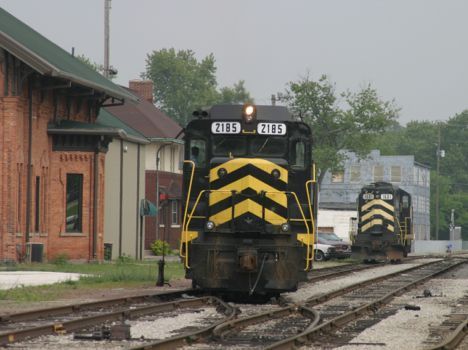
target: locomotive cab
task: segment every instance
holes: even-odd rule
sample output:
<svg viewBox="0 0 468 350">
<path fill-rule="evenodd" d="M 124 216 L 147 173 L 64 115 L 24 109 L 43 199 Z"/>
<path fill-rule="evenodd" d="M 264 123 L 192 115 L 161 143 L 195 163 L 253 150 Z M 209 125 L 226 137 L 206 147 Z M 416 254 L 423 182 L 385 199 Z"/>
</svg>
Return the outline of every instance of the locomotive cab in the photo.
<svg viewBox="0 0 468 350">
<path fill-rule="evenodd" d="M 213 106 L 209 111 L 198 113 L 185 129 L 185 151 L 183 196 L 186 203 L 181 241 L 181 256 L 185 264 L 187 278 L 191 278 L 194 285 L 212 291 L 256 294 L 277 294 L 281 292 L 295 290 L 299 281 L 304 281 L 313 259 L 314 206 L 316 194 L 311 161 L 311 137 L 309 127 L 304 123 L 294 120 L 285 107 L 240 105 Z"/>
<path fill-rule="evenodd" d="M 411 205 L 411 197 L 409 193 L 389 183 L 383 182 L 379 182 L 363 187 L 358 198 L 358 220 L 357 233 L 354 237 L 352 249 L 352 257 L 367 261 L 380 260 L 400 261 L 410 251 L 412 238 Z"/>
</svg>

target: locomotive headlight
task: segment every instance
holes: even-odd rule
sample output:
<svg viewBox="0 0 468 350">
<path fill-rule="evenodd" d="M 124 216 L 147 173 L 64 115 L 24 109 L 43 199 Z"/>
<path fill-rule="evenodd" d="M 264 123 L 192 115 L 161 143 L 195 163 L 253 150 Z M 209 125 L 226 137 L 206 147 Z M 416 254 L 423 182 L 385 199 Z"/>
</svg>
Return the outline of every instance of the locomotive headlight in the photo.
<svg viewBox="0 0 468 350">
<path fill-rule="evenodd" d="M 213 230 L 215 226 L 214 222 L 210 221 L 207 221 L 205 225 L 206 229 L 209 231 Z"/>
<path fill-rule="evenodd" d="M 280 177 L 280 173 L 278 169 L 273 169 L 271 173 L 271 174 L 275 179 L 279 179 Z"/>
<path fill-rule="evenodd" d="M 281 231 L 283 232 L 287 232 L 290 230 L 290 226 L 289 223 L 283 223 L 281 226 Z"/>
<path fill-rule="evenodd" d="M 220 168 L 217 173 L 219 178 L 221 178 L 227 175 L 227 170 L 223 168 Z"/>
<path fill-rule="evenodd" d="M 248 123 L 252 122 L 255 118 L 256 114 L 256 109 L 254 105 L 253 105 L 247 104 L 249 105 L 245 105 L 243 109 L 243 117 L 245 122 Z"/>
</svg>

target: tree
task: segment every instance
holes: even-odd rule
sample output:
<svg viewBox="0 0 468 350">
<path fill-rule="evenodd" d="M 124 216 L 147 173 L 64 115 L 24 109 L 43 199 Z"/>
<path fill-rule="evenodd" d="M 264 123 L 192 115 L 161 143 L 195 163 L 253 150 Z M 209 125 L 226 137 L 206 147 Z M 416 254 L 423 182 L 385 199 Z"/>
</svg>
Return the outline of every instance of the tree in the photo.
<svg viewBox="0 0 468 350">
<path fill-rule="evenodd" d="M 80 61 L 88 66 L 97 72 L 103 75 L 104 75 L 104 73 L 105 69 L 103 64 L 100 64 L 90 60 L 89 58 L 84 55 L 77 55 L 76 58 Z M 110 73 L 112 72 L 112 74 L 110 74 L 108 79 L 113 80 L 118 77 L 117 76 L 117 71 L 112 68 L 111 70 L 110 68 Z"/>
<path fill-rule="evenodd" d="M 244 86 L 244 82 L 240 81 L 231 88 L 225 87 L 218 91 L 215 61 L 213 53 L 198 61 L 193 50 L 176 50 L 172 48 L 155 51 L 147 55 L 146 64 L 146 71 L 142 73 L 142 77 L 153 81 L 156 104 L 161 110 L 184 126 L 194 110 L 218 103 L 240 103 L 252 100 Z"/>
<path fill-rule="evenodd" d="M 361 156 L 367 155 L 372 148 L 372 141 L 379 135 L 388 128 L 395 125 L 399 109 L 395 106 L 393 101 L 382 101 L 375 90 L 369 84 L 356 93 L 346 92 L 340 95 L 344 100 L 344 104 L 339 101 L 335 90 L 335 86 L 326 75 L 322 75 L 318 81 L 314 81 L 307 77 L 297 82 L 290 82 L 286 92 L 280 95 L 280 99 L 286 102 L 293 113 L 301 117 L 312 129 L 314 149 L 313 154 L 319 170 L 319 182 L 320 184 L 327 170 L 339 170 L 345 156 L 342 150 L 354 151 Z"/>
<path fill-rule="evenodd" d="M 236 82 L 233 87 L 225 87 L 221 88 L 218 99 L 216 103 L 225 104 L 229 104 L 248 103 L 246 102 L 252 103 L 253 99 L 250 94 L 246 89 L 244 85 L 244 81 L 240 80 L 237 84 Z"/>
<path fill-rule="evenodd" d="M 468 146 L 468 111 L 464 111 L 451 118 L 446 122 L 412 121 L 405 127 L 386 132 L 373 146 L 382 150 L 382 154 L 391 155 L 415 155 L 415 160 L 431 167 L 431 216 L 432 238 L 448 239 L 451 210 L 455 209 L 455 222 L 457 226 L 462 226 L 462 233 L 465 239 L 468 239 L 468 185 L 468 154 L 466 150 Z M 440 174 L 436 173 L 437 163 L 438 130 L 440 129 L 441 149 L 445 150 L 445 157 L 439 159 L 440 163 Z M 435 216 L 437 186 L 439 186 L 439 231 L 437 236 L 435 230 Z"/>
</svg>

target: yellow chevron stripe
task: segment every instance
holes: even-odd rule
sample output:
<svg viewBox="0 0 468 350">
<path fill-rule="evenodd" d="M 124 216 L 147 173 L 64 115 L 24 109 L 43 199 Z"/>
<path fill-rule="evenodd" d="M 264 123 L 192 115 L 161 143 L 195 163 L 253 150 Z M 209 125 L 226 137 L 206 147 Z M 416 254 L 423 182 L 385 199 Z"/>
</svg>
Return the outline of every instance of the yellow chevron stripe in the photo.
<svg viewBox="0 0 468 350">
<path fill-rule="evenodd" d="M 384 207 L 392 211 L 392 212 L 394 211 L 394 207 L 390 204 L 380 199 L 375 199 L 368 202 L 361 207 L 361 211 L 365 211 L 366 210 L 370 207 L 375 205 L 379 205 Z"/>
<path fill-rule="evenodd" d="M 209 205 L 211 206 L 231 196 L 231 191 L 241 192 L 241 191 L 246 189 L 251 188 L 258 192 L 262 191 L 271 192 L 278 192 L 278 190 L 259 180 L 251 175 L 248 175 L 227 185 L 219 189 L 210 193 L 209 201 Z M 284 207 L 287 207 L 287 198 L 285 194 L 281 193 L 270 193 L 265 196 L 276 202 Z M 226 192 L 215 192 L 217 191 L 228 191 Z"/>
<path fill-rule="evenodd" d="M 379 209 L 374 209 L 372 210 L 361 217 L 361 222 L 363 222 L 376 215 L 378 215 L 382 216 L 387 219 L 393 222 L 394 222 L 394 217 L 388 213 L 383 210 Z"/>
<path fill-rule="evenodd" d="M 229 173 L 237 170 L 249 164 L 250 164 L 269 174 L 271 173 L 273 169 L 277 169 L 280 173 L 280 179 L 287 183 L 288 181 L 288 174 L 287 170 L 278 165 L 274 163 L 264 159 L 254 158 L 234 158 L 210 170 L 210 182 L 216 181 L 219 177 L 217 172 L 220 168 L 224 168 Z"/>
<path fill-rule="evenodd" d="M 361 229 L 362 232 L 366 231 L 370 228 L 376 225 L 382 225 L 383 223 L 382 219 L 375 219 L 363 226 Z"/>
<path fill-rule="evenodd" d="M 251 213 L 259 218 L 262 218 L 262 206 L 253 201 L 249 199 L 247 199 L 235 205 L 234 218 L 236 218 L 248 212 Z M 210 220 L 214 222 L 216 226 L 226 223 L 232 219 L 232 207 L 230 207 L 210 217 Z M 274 225 L 279 225 L 286 222 L 287 220 L 279 215 L 265 208 L 265 221 L 266 221 Z"/>
</svg>

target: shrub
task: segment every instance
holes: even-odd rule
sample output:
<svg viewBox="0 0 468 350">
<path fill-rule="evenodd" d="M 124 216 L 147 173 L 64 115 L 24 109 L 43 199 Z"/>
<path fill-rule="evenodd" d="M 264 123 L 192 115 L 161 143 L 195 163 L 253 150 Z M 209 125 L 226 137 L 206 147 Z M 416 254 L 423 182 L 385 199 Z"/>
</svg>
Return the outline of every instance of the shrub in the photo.
<svg viewBox="0 0 468 350">
<path fill-rule="evenodd" d="M 53 258 L 51 262 L 56 265 L 65 265 L 68 263 L 69 259 L 69 258 L 68 254 L 64 253 L 59 253 L 61 254 L 58 254 Z"/>
<path fill-rule="evenodd" d="M 117 258 L 117 264 L 129 264 L 134 263 L 134 259 L 132 257 L 125 254 L 123 254 Z"/>
<path fill-rule="evenodd" d="M 151 249 L 155 255 L 163 255 L 163 251 L 165 255 L 169 255 L 171 253 L 171 249 L 168 242 L 161 240 L 157 240 L 153 242 L 151 246 Z"/>
</svg>

